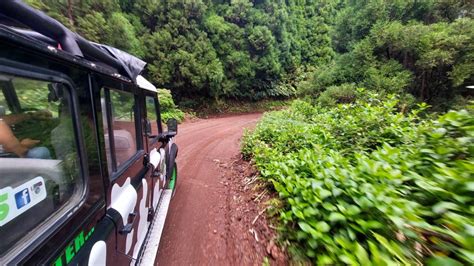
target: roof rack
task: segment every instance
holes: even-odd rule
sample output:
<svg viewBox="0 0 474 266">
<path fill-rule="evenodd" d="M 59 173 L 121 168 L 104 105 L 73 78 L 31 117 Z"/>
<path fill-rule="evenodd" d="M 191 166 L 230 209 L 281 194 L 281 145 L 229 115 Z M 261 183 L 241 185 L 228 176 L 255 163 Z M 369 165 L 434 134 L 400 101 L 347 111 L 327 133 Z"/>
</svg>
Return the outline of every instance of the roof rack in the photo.
<svg viewBox="0 0 474 266">
<path fill-rule="evenodd" d="M 94 43 L 87 40 L 78 34 L 73 32 L 56 20 L 48 16 L 44 13 L 31 7 L 19 0 L 0 0 L 0 17 L 4 20 L 8 20 L 11 27 L 16 22 L 27 27 L 33 31 L 14 28 L 10 28 L 21 34 L 48 44 L 53 43 L 62 50 L 67 52 L 74 56 L 84 58 L 90 61 L 97 62 L 110 66 L 116 69 L 120 74 L 129 78 L 135 83 L 137 83 L 137 78 L 146 66 L 146 62 L 132 55 L 113 47 L 101 44 Z"/>
</svg>

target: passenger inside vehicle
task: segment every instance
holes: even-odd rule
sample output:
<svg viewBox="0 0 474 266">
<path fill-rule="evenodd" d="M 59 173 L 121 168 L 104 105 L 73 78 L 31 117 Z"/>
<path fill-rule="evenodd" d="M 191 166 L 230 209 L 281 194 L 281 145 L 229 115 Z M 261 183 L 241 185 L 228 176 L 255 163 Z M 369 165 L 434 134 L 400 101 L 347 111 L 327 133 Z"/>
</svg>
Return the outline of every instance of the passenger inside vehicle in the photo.
<svg viewBox="0 0 474 266">
<path fill-rule="evenodd" d="M 79 158 L 75 138 L 74 123 L 72 118 L 70 97 L 68 89 L 64 84 L 30 78 L 0 74 L 0 195 L 8 199 L 2 206 L 8 206 L 9 212 L 0 217 L 0 234 L 3 238 L 0 242 L 0 254 L 11 248 L 12 244 L 28 234 L 40 224 L 54 219 L 53 214 L 61 215 L 60 209 L 70 200 L 81 183 L 79 168 Z M 29 193 L 21 202 L 15 198 L 22 193 Z"/>
<path fill-rule="evenodd" d="M 25 138 L 20 140 L 15 136 L 9 124 L 13 122 L 22 122 L 20 121 L 26 119 L 26 114 L 22 116 L 16 115 L 5 116 L 5 107 L 0 106 L 0 153 L 5 154 L 10 154 L 15 155 L 19 157 L 32 158 L 47 159 L 51 159 L 51 155 L 49 151 L 46 147 L 37 146 L 41 141 L 29 138 Z"/>
</svg>

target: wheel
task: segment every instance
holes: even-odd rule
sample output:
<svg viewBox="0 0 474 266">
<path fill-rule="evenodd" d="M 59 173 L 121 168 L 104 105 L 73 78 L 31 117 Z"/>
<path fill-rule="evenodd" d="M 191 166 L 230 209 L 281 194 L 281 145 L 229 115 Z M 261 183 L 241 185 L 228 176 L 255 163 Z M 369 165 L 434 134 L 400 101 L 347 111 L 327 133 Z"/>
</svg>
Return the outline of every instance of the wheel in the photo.
<svg viewBox="0 0 474 266">
<path fill-rule="evenodd" d="M 172 170 L 170 176 L 168 185 L 168 189 L 171 189 L 172 191 L 172 196 L 173 198 L 176 192 L 177 180 L 178 171 L 177 167 L 177 163 L 175 162 Z"/>
</svg>

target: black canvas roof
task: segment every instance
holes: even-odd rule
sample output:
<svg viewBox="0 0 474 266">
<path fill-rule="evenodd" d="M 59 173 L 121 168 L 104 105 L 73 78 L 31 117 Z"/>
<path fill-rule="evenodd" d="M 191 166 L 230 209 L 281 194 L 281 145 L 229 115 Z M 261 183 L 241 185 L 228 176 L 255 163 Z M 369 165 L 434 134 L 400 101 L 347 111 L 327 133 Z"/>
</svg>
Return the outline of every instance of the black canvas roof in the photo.
<svg viewBox="0 0 474 266">
<path fill-rule="evenodd" d="M 109 66 L 117 70 L 122 75 L 130 79 L 135 83 L 138 75 L 142 72 L 147 63 L 132 55 L 113 47 L 88 41 L 77 33 L 73 32 L 56 20 L 18 0 L 0 0 L 0 20 L 8 22 L 2 24 L 10 25 L 22 25 L 32 30 L 10 28 L 20 34 L 60 48 L 75 57 L 83 58 L 87 60 Z"/>
</svg>

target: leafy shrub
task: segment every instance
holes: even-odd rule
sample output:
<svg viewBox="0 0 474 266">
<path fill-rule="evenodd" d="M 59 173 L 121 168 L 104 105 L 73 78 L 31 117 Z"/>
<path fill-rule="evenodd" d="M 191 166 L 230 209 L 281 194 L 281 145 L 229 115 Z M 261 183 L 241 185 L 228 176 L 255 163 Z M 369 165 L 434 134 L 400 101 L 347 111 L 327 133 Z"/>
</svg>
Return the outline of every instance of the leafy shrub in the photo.
<svg viewBox="0 0 474 266">
<path fill-rule="evenodd" d="M 369 152 L 386 142 L 392 145 L 414 141 L 415 130 L 412 126 L 418 119 L 417 115 L 422 109 L 413 110 L 408 116 L 394 111 L 398 108 L 398 99 L 392 96 L 383 101 L 379 99 L 377 94 L 366 92 L 367 99 L 359 99 L 353 104 L 337 105 L 335 108 L 317 105 L 314 106 L 307 102 L 299 100 L 294 101 L 289 109 L 265 114 L 262 121 L 253 133 L 257 141 L 271 145 L 271 149 L 283 154 L 306 148 L 313 148 L 317 146 L 336 150 L 349 157 L 358 152 Z M 259 145 L 253 142 L 246 141 L 243 146 L 252 153 L 252 146 Z M 360 93 L 365 92 L 360 89 Z"/>
<path fill-rule="evenodd" d="M 356 77 L 352 66 L 355 59 L 352 58 L 353 54 L 344 54 L 336 57 L 333 62 L 326 65 L 320 66 L 308 73 L 308 78 L 299 84 L 298 89 L 298 94 L 305 96 L 309 96 L 316 97 L 330 86 L 343 84 L 346 83 L 356 83 L 362 80 L 362 77 Z M 365 70 L 365 66 L 360 66 L 359 71 Z"/>
<path fill-rule="evenodd" d="M 161 115 L 161 119 L 166 122 L 167 121 L 172 118 L 174 118 L 179 122 L 181 122 L 184 118 L 184 112 L 178 109 L 173 100 L 170 90 L 162 89 L 158 89 L 158 96 L 160 104 Z"/>
<path fill-rule="evenodd" d="M 336 83 L 336 72 L 337 70 L 334 63 L 319 67 L 313 70 L 308 73 L 308 78 L 304 80 L 298 84 L 298 94 L 301 95 L 312 96 L 314 97 L 320 94 L 325 89 L 329 86 Z"/>
<path fill-rule="evenodd" d="M 341 103 L 350 103 L 355 101 L 356 97 L 356 90 L 355 85 L 351 84 L 344 84 L 337 86 L 332 86 L 328 87 L 325 91 L 320 94 L 317 100 L 321 105 L 330 106 Z"/>
<path fill-rule="evenodd" d="M 419 116 L 422 106 L 406 114 L 398 111 L 396 98 L 392 96 L 384 99 L 370 92 L 366 99 L 357 99 L 355 103 L 338 105 L 330 108 L 297 101 L 289 109 L 266 114 L 253 133 L 245 133 L 242 149 L 244 155 L 253 157 L 262 177 L 270 181 L 285 204 L 279 215 L 283 225 L 281 229 L 283 236 L 297 246 L 289 247 L 296 253 L 303 254 L 317 264 L 391 265 L 424 263 L 443 265 L 449 263 L 453 265 L 470 264 L 474 263 L 474 188 L 473 184 L 474 162 L 474 107 L 470 106 L 468 110 L 452 111 L 432 121 L 422 121 Z"/>
<path fill-rule="evenodd" d="M 403 93 L 409 86 L 413 80 L 413 75 L 410 71 L 403 69 L 403 66 L 397 62 L 393 60 L 389 60 L 383 63 L 379 62 L 368 68 L 365 74 L 366 76 L 364 82 L 363 82 L 366 88 L 372 89 L 376 90 L 380 92 L 391 93 Z"/>
</svg>

